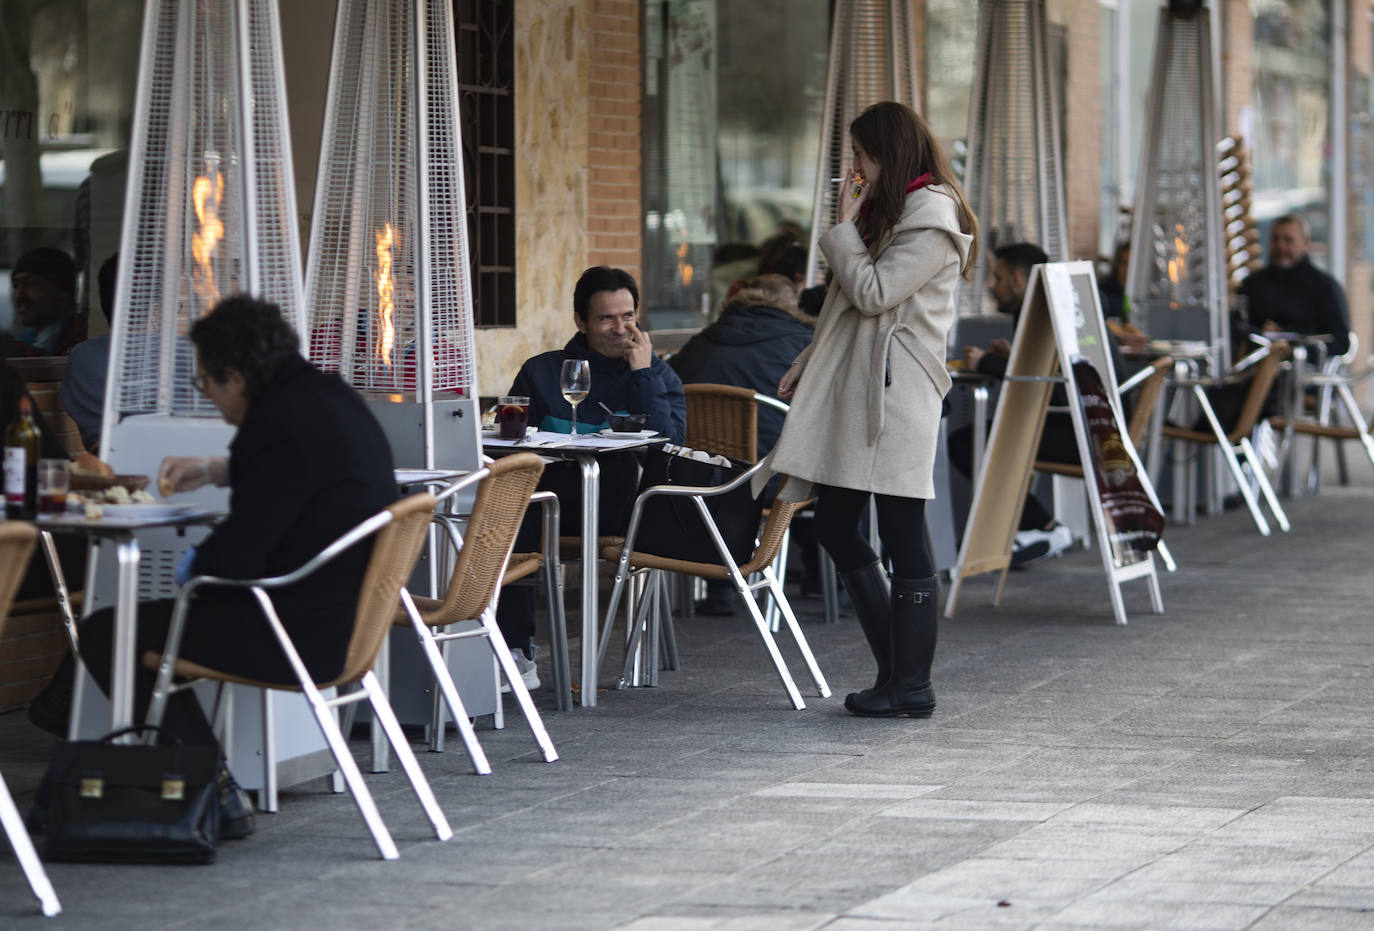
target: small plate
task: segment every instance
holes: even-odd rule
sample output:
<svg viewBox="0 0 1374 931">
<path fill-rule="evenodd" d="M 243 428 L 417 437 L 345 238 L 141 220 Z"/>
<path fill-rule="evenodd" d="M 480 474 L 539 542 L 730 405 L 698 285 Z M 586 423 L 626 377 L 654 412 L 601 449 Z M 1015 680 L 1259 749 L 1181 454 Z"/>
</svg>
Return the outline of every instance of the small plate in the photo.
<svg viewBox="0 0 1374 931">
<path fill-rule="evenodd" d="M 103 517 L 121 519 L 157 519 L 177 516 L 195 509 L 196 505 L 184 504 L 180 505 L 160 504 L 102 504 L 97 505 L 101 508 Z"/>
<path fill-rule="evenodd" d="M 609 428 L 606 428 L 599 431 L 600 434 L 613 437 L 622 438 L 645 438 L 652 437 L 657 435 L 657 431 L 648 429 L 637 431 L 616 431 Z"/>
</svg>

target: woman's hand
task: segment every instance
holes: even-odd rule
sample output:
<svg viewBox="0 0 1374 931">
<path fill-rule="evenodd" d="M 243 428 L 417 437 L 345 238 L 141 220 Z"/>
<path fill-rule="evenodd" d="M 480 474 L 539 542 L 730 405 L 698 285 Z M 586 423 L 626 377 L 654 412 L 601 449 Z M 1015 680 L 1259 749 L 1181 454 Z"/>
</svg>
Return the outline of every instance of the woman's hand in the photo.
<svg viewBox="0 0 1374 931">
<path fill-rule="evenodd" d="M 794 394 L 801 375 L 801 367 L 800 363 L 794 363 L 783 376 L 778 385 L 778 396 L 780 400 L 790 401 Z"/>
<path fill-rule="evenodd" d="M 838 219 L 841 223 L 853 220 L 858 214 L 861 207 L 867 198 L 868 188 L 861 176 L 851 168 L 841 184 L 838 209 Z"/>
</svg>

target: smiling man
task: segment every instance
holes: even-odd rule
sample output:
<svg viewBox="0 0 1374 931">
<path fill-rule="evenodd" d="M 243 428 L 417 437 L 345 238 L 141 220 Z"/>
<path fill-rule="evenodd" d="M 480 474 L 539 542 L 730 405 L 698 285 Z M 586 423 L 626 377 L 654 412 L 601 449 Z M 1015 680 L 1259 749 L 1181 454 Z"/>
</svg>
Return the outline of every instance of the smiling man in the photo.
<svg viewBox="0 0 1374 931">
<path fill-rule="evenodd" d="M 685 441 L 686 405 L 682 382 L 674 371 L 654 354 L 649 335 L 639 327 L 637 312 L 639 295 L 634 278 L 622 269 L 599 266 L 587 269 L 575 284 L 572 315 L 578 331 L 562 349 L 542 353 L 525 361 L 507 394 L 529 397 L 529 422 L 544 431 L 570 433 L 573 410 L 561 394 L 560 375 L 564 361 L 583 358 L 590 363 L 590 393 L 576 408 L 578 433 L 596 432 L 607 427 L 606 407 L 615 412 L 645 415 L 645 426 L 679 444 Z M 599 528 L 602 535 L 622 532 L 627 522 L 638 485 L 639 465 L 634 452 L 600 456 Z M 499 625 L 529 688 L 539 687 L 531 638 L 535 630 L 535 606 L 533 589 L 512 586 L 504 591 L 498 606 Z M 560 462 L 548 465 L 538 486 L 559 496 L 561 528 L 564 535 L 579 535 L 581 528 L 581 476 L 576 463 Z M 531 508 L 516 540 L 515 551 L 535 551 L 540 539 L 540 515 Z"/>
<path fill-rule="evenodd" d="M 76 268 L 72 259 L 61 249 L 41 247 L 25 252 L 16 262 L 11 274 L 11 289 L 19 330 L 10 352 L 17 355 L 44 356 L 64 354 L 84 338 L 84 322 L 79 326 L 76 314 Z"/>
</svg>

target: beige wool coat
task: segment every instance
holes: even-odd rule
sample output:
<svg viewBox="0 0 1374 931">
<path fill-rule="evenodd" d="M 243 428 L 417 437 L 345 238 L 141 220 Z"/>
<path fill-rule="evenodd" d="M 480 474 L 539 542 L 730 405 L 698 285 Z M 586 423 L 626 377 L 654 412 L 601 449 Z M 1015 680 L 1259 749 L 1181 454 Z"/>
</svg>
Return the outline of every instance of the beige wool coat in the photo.
<svg viewBox="0 0 1374 931">
<path fill-rule="evenodd" d="M 819 243 L 834 277 L 820 312 L 815 339 L 795 360 L 804 366 L 781 435 L 755 482 L 756 493 L 774 472 L 792 476 L 784 497 L 796 500 L 809 496 L 811 482 L 904 497 L 934 498 L 933 470 L 943 398 L 952 383 L 945 364 L 947 336 L 955 315 L 954 293 L 973 238 L 959 229 L 957 201 L 948 188 L 936 185 L 908 193 L 903 213 L 876 258 L 870 256 L 853 221 L 837 224 L 822 236 Z M 885 373 L 890 365 L 891 385 L 885 385 Z"/>
</svg>

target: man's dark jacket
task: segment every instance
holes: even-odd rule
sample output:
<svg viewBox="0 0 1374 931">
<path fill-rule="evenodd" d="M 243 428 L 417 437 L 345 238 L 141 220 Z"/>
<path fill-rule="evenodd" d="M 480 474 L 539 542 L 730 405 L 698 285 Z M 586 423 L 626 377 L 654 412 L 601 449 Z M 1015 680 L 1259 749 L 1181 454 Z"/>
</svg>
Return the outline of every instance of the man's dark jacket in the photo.
<svg viewBox="0 0 1374 931">
<path fill-rule="evenodd" d="M 255 398 L 229 447 L 230 514 L 199 547 L 192 573 L 234 578 L 252 578 L 286 574 L 306 563 L 337 537 L 397 500 L 390 444 L 360 396 L 336 375 L 322 373 L 301 357 L 293 356 L 259 397 Z M 369 538 L 298 584 L 271 593 L 275 606 L 311 673 L 322 678 L 337 674 L 343 666 L 363 575 L 372 548 Z M 265 652 L 261 625 L 242 625 L 242 635 L 224 629 L 196 642 L 216 641 L 228 654 L 201 658 L 221 668 L 251 666 Z M 217 616 L 202 619 L 220 626 L 229 619 Z M 191 628 L 200 620 L 193 611 Z"/>
<path fill-rule="evenodd" d="M 685 384 L 708 383 L 750 388 L 767 396 L 776 396 L 779 381 L 814 335 L 814 328 L 802 320 L 798 314 L 773 306 L 753 304 L 729 306 L 714 323 L 690 339 L 669 361 Z M 758 409 L 758 456 L 765 456 L 777 440 L 784 418 L 783 412 L 761 404 Z"/>
<path fill-rule="evenodd" d="M 567 433 L 571 426 L 571 407 L 561 394 L 560 379 L 563 362 L 568 359 L 586 359 L 590 361 L 591 381 L 589 396 L 577 406 L 579 433 L 604 428 L 609 424 L 601 403 L 616 412 L 646 415 L 646 426 L 680 444 L 685 440 L 686 410 L 682 384 L 676 373 L 656 355 L 647 369 L 632 370 L 623 358 L 602 356 L 589 348 L 585 335 L 579 332 L 562 349 L 543 353 L 525 360 L 508 394 L 530 397 L 529 423 L 544 430 Z"/>
<path fill-rule="evenodd" d="M 1284 331 L 1309 335 L 1326 334 L 1328 350 L 1331 355 L 1343 355 L 1349 348 L 1349 315 L 1343 289 L 1333 277 L 1313 265 L 1308 257 L 1304 257 L 1290 267 L 1282 268 L 1271 265 L 1253 272 L 1241 282 L 1240 293 L 1247 298 L 1247 314 L 1250 327 L 1257 328 L 1271 320 Z M 1238 342 L 1232 349 L 1239 350 L 1243 344 Z"/>
</svg>

